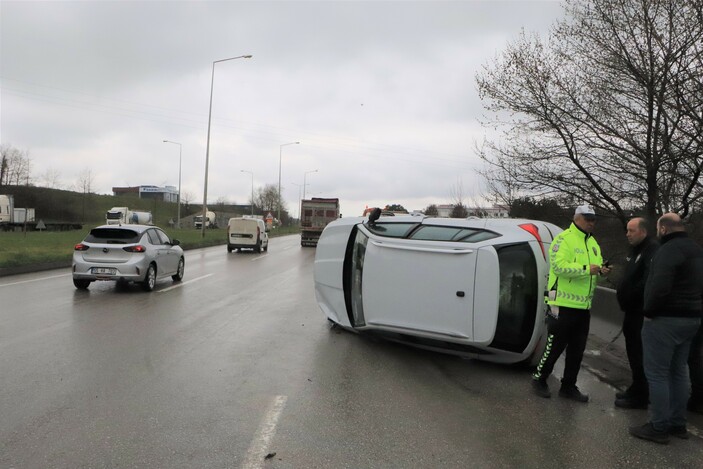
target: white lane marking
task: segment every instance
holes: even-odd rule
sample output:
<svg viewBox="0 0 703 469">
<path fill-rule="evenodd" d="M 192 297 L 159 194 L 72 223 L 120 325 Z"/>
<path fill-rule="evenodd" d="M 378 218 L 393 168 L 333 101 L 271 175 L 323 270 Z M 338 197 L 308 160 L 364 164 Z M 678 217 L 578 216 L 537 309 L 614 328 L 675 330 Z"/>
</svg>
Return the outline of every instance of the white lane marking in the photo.
<svg viewBox="0 0 703 469">
<path fill-rule="evenodd" d="M 250 259 L 250 261 L 254 261 L 259 260 L 268 256 L 268 254 L 264 254 L 252 259 Z"/>
<path fill-rule="evenodd" d="M 49 279 L 63 277 L 73 275 L 70 273 L 66 274 L 63 274 L 51 276 L 44 277 L 30 280 L 27 280 L 10 283 L 2 284 L 0 284 L 0 287 L 4 287 L 9 286 L 22 284 L 34 282 L 47 280 Z"/>
<path fill-rule="evenodd" d="M 197 281 L 204 279 L 213 275 L 215 275 L 211 273 L 200 277 L 183 282 L 181 282 L 172 286 L 158 291 L 160 293 L 169 291 Z"/>
<path fill-rule="evenodd" d="M 250 446 L 244 463 L 241 469 L 258 469 L 263 467 L 264 459 L 266 457 L 269 445 L 276 431 L 276 426 L 287 400 L 287 396 L 276 396 L 273 401 L 267 413 L 262 421 Z"/>
</svg>

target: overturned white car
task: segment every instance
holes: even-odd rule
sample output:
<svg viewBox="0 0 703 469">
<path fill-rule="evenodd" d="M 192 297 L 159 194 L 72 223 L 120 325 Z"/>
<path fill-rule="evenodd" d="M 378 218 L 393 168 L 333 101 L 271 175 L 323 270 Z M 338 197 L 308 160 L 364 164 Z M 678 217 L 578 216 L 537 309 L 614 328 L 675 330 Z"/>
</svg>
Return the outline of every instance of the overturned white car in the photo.
<svg viewBox="0 0 703 469">
<path fill-rule="evenodd" d="M 326 227 L 317 246 L 314 269 L 316 299 L 328 319 L 346 329 L 380 336 L 424 348 L 500 363 L 536 362 L 546 337 L 544 292 L 548 273 L 548 248 L 552 240 L 562 229 L 550 223 L 516 219 L 449 219 L 418 216 L 372 217 L 367 218 L 346 218 L 337 220 Z"/>
</svg>

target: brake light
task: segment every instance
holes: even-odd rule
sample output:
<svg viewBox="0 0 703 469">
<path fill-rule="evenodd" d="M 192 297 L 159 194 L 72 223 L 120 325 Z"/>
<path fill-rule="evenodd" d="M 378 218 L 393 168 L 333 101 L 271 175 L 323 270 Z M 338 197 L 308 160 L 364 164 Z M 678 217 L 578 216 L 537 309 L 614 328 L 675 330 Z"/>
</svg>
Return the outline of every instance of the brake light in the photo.
<svg viewBox="0 0 703 469">
<path fill-rule="evenodd" d="M 128 252 L 132 252 L 141 253 L 146 252 L 146 247 L 142 245 L 137 245 L 133 246 L 125 247 L 122 249 Z"/>
<path fill-rule="evenodd" d="M 77 251 L 85 251 L 89 249 L 89 246 L 86 245 L 82 243 L 81 243 L 74 245 L 74 250 Z"/>
<path fill-rule="evenodd" d="M 522 224 L 518 226 L 534 236 L 538 242 L 544 259 L 546 260 L 546 255 L 541 237 L 539 233 L 539 230 L 537 226 L 531 223 Z"/>
</svg>

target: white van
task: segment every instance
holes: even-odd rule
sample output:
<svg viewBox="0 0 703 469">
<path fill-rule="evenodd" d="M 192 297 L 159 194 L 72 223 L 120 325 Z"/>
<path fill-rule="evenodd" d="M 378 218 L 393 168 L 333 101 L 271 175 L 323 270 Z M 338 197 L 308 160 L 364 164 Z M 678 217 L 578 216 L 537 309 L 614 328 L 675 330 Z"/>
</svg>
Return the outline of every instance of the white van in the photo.
<svg viewBox="0 0 703 469">
<path fill-rule="evenodd" d="M 256 252 L 267 251 L 269 242 L 268 235 L 268 230 L 263 220 L 254 218 L 230 218 L 228 222 L 227 233 L 228 242 L 227 243 L 227 251 L 231 253 L 234 249 L 239 250 L 243 248 L 256 250 Z"/>
</svg>

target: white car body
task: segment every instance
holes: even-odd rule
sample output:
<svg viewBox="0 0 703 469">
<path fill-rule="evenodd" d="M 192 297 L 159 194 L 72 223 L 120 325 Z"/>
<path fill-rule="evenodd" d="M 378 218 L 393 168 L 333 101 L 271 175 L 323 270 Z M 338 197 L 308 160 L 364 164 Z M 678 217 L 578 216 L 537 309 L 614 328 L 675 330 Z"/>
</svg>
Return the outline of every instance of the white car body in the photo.
<svg viewBox="0 0 703 469">
<path fill-rule="evenodd" d="M 239 250 L 244 248 L 256 250 L 256 252 L 267 251 L 269 242 L 268 232 L 268 228 L 262 219 L 247 217 L 241 217 L 239 218 L 230 218 L 228 222 L 227 231 L 227 251 L 231 252 L 236 249 Z"/>
<path fill-rule="evenodd" d="M 329 320 L 349 330 L 375 334 L 421 347 L 501 363 L 534 361 L 546 337 L 544 292 L 548 273 L 548 250 L 553 237 L 563 230 L 553 224 L 532 220 L 504 219 L 450 219 L 413 216 L 382 217 L 373 224 L 365 218 L 338 219 L 325 228 L 317 247 L 314 269 L 315 290 L 318 303 Z"/>
</svg>

